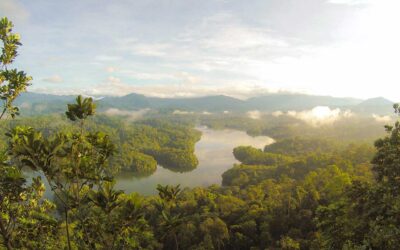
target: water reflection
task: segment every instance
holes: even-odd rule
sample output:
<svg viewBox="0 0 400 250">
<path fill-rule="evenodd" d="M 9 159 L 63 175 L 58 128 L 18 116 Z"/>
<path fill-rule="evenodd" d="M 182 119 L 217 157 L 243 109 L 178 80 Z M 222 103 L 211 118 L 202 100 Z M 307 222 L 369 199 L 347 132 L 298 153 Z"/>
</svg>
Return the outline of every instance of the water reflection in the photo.
<svg viewBox="0 0 400 250">
<path fill-rule="evenodd" d="M 241 145 L 250 145 L 258 148 L 262 148 L 266 145 L 274 142 L 271 138 L 264 136 L 252 137 L 241 131 L 233 130 L 213 130 L 203 127 L 198 128 L 202 133 L 202 139 L 196 144 L 195 151 L 199 161 L 198 167 L 194 171 L 183 173 L 176 173 L 159 166 L 154 174 L 148 177 L 138 177 L 130 176 L 125 174 L 117 178 L 117 183 L 116 188 L 125 190 L 127 192 L 138 192 L 147 195 L 156 193 L 156 188 L 157 184 L 168 185 L 174 185 L 181 184 L 182 187 L 207 186 L 214 184 L 220 185 L 222 180 L 221 174 L 231 167 L 236 161 L 232 153 L 234 147 Z"/>
</svg>

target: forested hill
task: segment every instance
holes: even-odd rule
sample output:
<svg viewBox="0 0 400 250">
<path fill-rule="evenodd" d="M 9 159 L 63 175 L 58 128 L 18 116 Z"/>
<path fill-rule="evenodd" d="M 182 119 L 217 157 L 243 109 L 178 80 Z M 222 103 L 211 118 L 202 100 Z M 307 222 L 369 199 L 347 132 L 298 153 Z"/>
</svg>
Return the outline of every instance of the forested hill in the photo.
<svg viewBox="0 0 400 250">
<path fill-rule="evenodd" d="M 13 24 L 6 18 L 1 18 L 0 24 L 0 95 L 4 110 L 0 113 L 0 249 L 72 249 L 220 250 L 258 250 L 375 249 L 396 250 L 400 248 L 400 104 L 393 105 L 396 121 L 392 123 L 392 117 L 373 117 L 376 123 L 368 123 L 365 117 L 353 117 L 351 122 L 344 120 L 319 127 L 293 121 L 294 117 L 270 114 L 258 118 L 242 117 L 236 114 L 220 115 L 204 115 L 202 124 L 214 128 L 236 128 L 245 130 L 250 134 L 271 134 L 277 141 L 263 150 L 249 146 L 239 146 L 232 150 L 237 163 L 223 174 L 222 186 L 214 185 L 207 187 L 183 188 L 179 186 L 157 185 L 158 195 L 144 196 L 137 193 L 127 193 L 117 187 L 116 174 L 121 170 L 147 175 L 157 171 L 157 164 L 176 172 L 195 170 L 198 161 L 193 148 L 202 135 L 193 128 L 196 116 L 187 111 L 184 119 L 169 112 L 158 112 L 133 123 L 114 117 L 98 114 L 96 107 L 103 111 L 112 108 L 117 112 L 139 109 L 177 109 L 207 111 L 243 110 L 282 111 L 289 109 L 302 110 L 324 105 L 368 112 L 371 106 L 377 114 L 381 107 L 389 110 L 391 102 L 381 98 L 363 101 L 351 99 L 276 94 L 244 101 L 224 96 L 215 96 L 185 99 L 162 99 L 133 94 L 122 97 L 89 98 L 28 93 L 19 97 L 31 84 L 32 78 L 23 71 L 11 69 L 21 43 L 19 35 L 12 32 Z M 376 129 L 377 122 L 387 132 L 373 144 L 364 142 L 366 135 L 370 137 L 380 133 Z M 19 118 L 20 111 L 28 114 L 61 113 Z M 46 188 L 51 191 L 52 197 L 45 197 Z M 214 154 L 218 154 L 218 148 L 212 148 Z"/>
<path fill-rule="evenodd" d="M 376 114 L 383 115 L 392 113 L 391 101 L 381 98 L 362 100 L 351 98 L 337 98 L 329 96 L 317 96 L 301 94 L 270 94 L 251 98 L 244 100 L 222 95 L 187 98 L 167 98 L 149 97 L 138 94 L 132 93 L 125 96 L 117 97 L 96 97 L 99 111 L 104 111 L 109 109 L 132 110 L 144 109 L 173 110 L 219 112 L 227 111 L 234 112 L 244 112 L 252 110 L 257 110 L 265 112 L 284 111 L 294 110 L 299 111 L 311 109 L 317 106 L 328 106 L 332 108 L 336 108 L 347 109 L 357 113 Z M 17 105 L 21 107 L 24 115 L 45 114 L 63 111 L 66 104 L 74 100 L 74 96 L 64 96 L 35 93 L 31 92 L 22 94 L 16 102 Z"/>
</svg>

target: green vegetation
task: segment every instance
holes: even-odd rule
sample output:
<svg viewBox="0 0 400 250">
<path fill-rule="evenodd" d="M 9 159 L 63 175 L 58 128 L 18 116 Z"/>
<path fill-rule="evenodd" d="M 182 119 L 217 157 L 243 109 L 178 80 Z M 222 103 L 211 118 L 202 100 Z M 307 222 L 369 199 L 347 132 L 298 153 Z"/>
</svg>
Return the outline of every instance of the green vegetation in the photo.
<svg viewBox="0 0 400 250">
<path fill-rule="evenodd" d="M 157 165 L 157 161 L 151 156 L 138 152 L 130 152 L 132 153 L 127 153 L 124 158 L 130 160 L 125 164 L 123 165 L 128 166 L 130 166 L 130 171 L 135 173 L 144 175 L 151 174 L 156 171 Z"/>
<path fill-rule="evenodd" d="M 247 117 L 243 114 L 232 114 L 230 115 L 224 115 L 223 119 L 218 115 L 203 116 L 198 118 L 200 123 L 214 129 L 235 129 L 245 131 L 250 135 L 254 136 L 263 135 L 269 136 L 277 140 L 292 139 L 296 137 L 317 139 L 319 140 L 324 139 L 349 143 L 356 141 L 371 143 L 376 139 L 384 135 L 384 130 L 382 127 L 382 123 L 377 121 L 370 116 L 356 115 L 344 119 L 338 120 L 331 124 L 322 124 L 318 126 L 314 126 L 304 121 L 285 115 L 277 116 L 264 114 L 260 119 L 252 119 Z"/>
<path fill-rule="evenodd" d="M 241 162 L 223 174 L 223 187 L 213 186 L 205 188 L 182 189 L 178 186 L 157 186 L 158 195 L 145 197 L 135 193 L 127 194 L 114 188 L 114 175 L 117 168 L 128 169 L 145 174 L 154 170 L 156 161 L 177 171 L 192 169 L 197 163 L 192 148 L 201 135 L 189 126 L 164 120 L 148 119 L 132 124 L 102 116 L 95 117 L 96 106 L 92 99 L 79 96 L 74 103 L 67 106 L 66 117 L 54 116 L 16 120 L 1 120 L 1 128 L 5 134 L 2 140 L 0 159 L 0 247 L 6 249 L 205 249 L 375 249 L 398 249 L 400 245 L 400 192 L 400 121 L 386 128 L 387 135 L 375 142 L 375 148 L 359 141 L 335 140 L 331 137 L 334 127 L 324 139 L 313 136 L 282 136 L 278 142 L 262 151 L 251 147 L 237 147 L 233 154 Z M 8 78 L 10 73 L 2 68 L 0 85 L 5 114 L 11 119 L 18 115 L 18 111 L 12 102 L 29 83 L 30 78 L 23 73 L 16 77 Z M 7 65 L 14 60 L 19 41 L 11 32 L 12 24 L 6 19 L 1 19 L 0 33 L 3 44 L 1 63 Z M 43 198 L 45 188 L 42 178 L 46 180 L 55 197 L 53 201 Z M 23 174 L 23 168 L 32 171 L 38 176 L 28 180 Z M 400 106 L 395 104 L 395 114 L 400 114 Z M 350 135 L 360 135 L 364 132 L 351 132 Z"/>
<path fill-rule="evenodd" d="M 360 217 L 353 215 L 360 208 L 354 207 L 355 197 L 370 199 L 360 195 L 360 188 L 368 193 L 374 193 L 375 188 L 381 192 L 380 179 L 391 180 L 389 185 L 396 185 L 397 176 L 386 176 L 387 171 L 382 169 L 382 176 L 375 182 L 373 172 L 379 173 L 383 162 L 394 162 L 400 154 L 390 155 L 392 142 L 397 149 L 398 138 L 392 136 L 377 142 L 378 153 L 373 161 L 374 168 L 369 164 L 375 151 L 372 147 L 359 143 L 345 145 L 322 140 L 294 138 L 281 141 L 265 148 L 265 152 L 251 147 L 239 147 L 234 150 L 236 158 L 243 162 L 223 174 L 223 187 L 198 188 L 181 190 L 179 186 L 158 186 L 159 196 L 142 197 L 136 194 L 129 195 L 114 189 L 110 160 L 117 155 L 109 135 L 96 131 L 88 118 L 93 115 L 94 107 L 91 99 L 78 98 L 76 104 L 68 106 L 68 118 L 75 121 L 62 126 L 74 126 L 66 133 L 49 128 L 43 132 L 30 128 L 18 126 L 8 133 L 8 153 L 17 169 L 25 167 L 42 172 L 56 195 L 54 203 L 42 198 L 43 188 L 40 178 L 34 179 L 31 190 L 21 181 L 23 189 L 14 188 L 10 183 L 15 182 L 10 172 L 2 183 L 4 190 L 11 190 L 2 195 L 11 199 L 21 190 L 31 192 L 25 199 L 36 200 L 34 207 L 25 205 L 23 201 L 15 200 L 21 211 L 18 215 L 34 225 L 34 229 L 18 221 L 12 232 L 3 236 L 4 245 L 8 244 L 10 248 L 48 248 L 61 247 L 71 249 L 240 249 L 333 249 L 357 246 L 376 246 L 389 236 L 394 243 L 389 242 L 386 249 L 396 249 L 397 243 L 392 231 L 383 231 L 379 237 L 367 230 L 395 230 L 398 225 L 389 218 L 391 225 L 385 220 L 375 228 L 365 222 L 365 216 L 371 216 L 370 211 Z M 159 127 L 169 131 L 172 122 L 145 120 L 137 124 L 144 134 Z M 146 166 L 148 155 L 136 152 L 131 161 L 139 166 Z M 385 204 L 382 195 L 374 195 L 368 203 L 371 208 Z M 178 134 L 177 139 L 168 144 L 182 150 L 189 149 Z M 110 132 L 121 121 L 100 117 Z M 148 149 L 152 144 L 141 135 L 143 148 Z M 387 128 L 390 133 L 400 133 L 400 123 L 394 128 Z M 361 241 L 357 233 L 360 225 L 365 232 Z M 24 233 L 31 238 L 16 237 Z M 117 130 L 124 134 L 130 134 L 125 130 Z M 6 214 L 9 208 L 5 207 L 2 213 Z M 63 216 L 53 216 L 56 211 Z M 26 122 L 25 118 L 14 122 Z M 376 222 L 376 218 L 372 216 L 371 221 Z M 167 143 L 170 137 L 164 137 Z M 394 158 L 385 159 L 387 155 Z M 33 192 L 32 187 L 39 191 Z M 160 142 L 163 137 L 157 137 Z"/>
<path fill-rule="evenodd" d="M 372 162 L 376 182 L 372 183 L 359 181 L 355 182 L 343 195 L 342 199 L 318 208 L 317 213 L 317 221 L 319 226 L 322 230 L 322 238 L 325 246 L 336 246 L 339 248 L 370 249 L 396 249 L 400 246 L 399 231 L 400 222 L 398 217 L 400 196 L 398 192 L 399 188 L 400 122 L 396 122 L 394 126 L 386 126 L 387 136 L 375 142 L 377 152 Z M 395 105 L 395 111 L 398 115 L 400 111 L 399 105 Z"/>
<path fill-rule="evenodd" d="M 252 165 L 279 165 L 285 162 L 290 162 L 293 160 L 289 157 L 287 157 L 280 154 L 271 153 L 267 152 L 264 152 L 258 149 L 254 148 L 250 146 L 239 146 L 233 150 L 233 153 L 236 159 L 245 164 Z"/>
<path fill-rule="evenodd" d="M 13 24 L 6 18 L 2 18 L 0 21 L 0 39 L 3 45 L 2 50 L 0 57 L 0 97 L 2 104 L 0 112 L 0 120 L 7 114 L 13 118 L 19 115 L 19 110 L 13 103 L 20 93 L 24 92 L 29 85 L 32 78 L 25 73 L 24 71 L 20 71 L 16 69 L 9 69 L 14 61 L 17 55 L 17 50 L 20 45 L 22 45 L 20 41 L 20 36 L 17 34 L 12 32 L 13 28 Z"/>
<path fill-rule="evenodd" d="M 194 149 L 195 143 L 201 138 L 201 133 L 187 125 L 179 124 L 167 121 L 161 121 L 145 120 L 134 123 L 129 123 L 125 122 L 121 119 L 100 115 L 85 122 L 84 127 L 89 132 L 101 131 L 109 135 L 110 139 L 117 148 L 116 153 L 111 159 L 112 169 L 114 173 L 128 171 L 138 176 L 144 176 L 149 175 L 155 172 L 158 164 L 173 171 L 183 172 L 195 169 L 198 165 L 198 161 L 194 153 Z M 46 136 L 61 131 L 65 133 L 74 133 L 80 130 L 63 116 L 57 115 L 48 115 L 50 116 L 29 117 L 13 120 L 4 121 L 0 126 L 0 136 L 4 147 L 6 140 L 5 133 L 12 128 L 18 126 L 29 126 L 35 123 L 35 128 Z"/>
</svg>

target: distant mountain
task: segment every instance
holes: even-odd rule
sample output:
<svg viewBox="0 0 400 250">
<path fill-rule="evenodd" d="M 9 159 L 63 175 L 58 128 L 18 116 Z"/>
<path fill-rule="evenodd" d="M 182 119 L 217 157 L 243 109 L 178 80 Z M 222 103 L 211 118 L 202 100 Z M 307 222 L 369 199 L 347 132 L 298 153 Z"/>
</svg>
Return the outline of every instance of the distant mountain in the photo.
<svg viewBox="0 0 400 250">
<path fill-rule="evenodd" d="M 383 98 L 377 98 L 365 100 L 350 98 L 338 98 L 327 96 L 317 96 L 301 94 L 272 94 L 250 98 L 246 100 L 242 100 L 224 95 L 211 96 L 188 98 L 168 98 L 148 97 L 144 95 L 132 93 L 121 97 L 113 97 L 109 96 L 97 99 L 98 108 L 100 112 L 112 108 L 124 110 L 136 110 L 148 108 L 153 109 L 161 109 L 204 112 L 221 112 L 226 110 L 235 112 L 244 112 L 252 110 L 258 110 L 266 112 L 296 110 L 296 111 L 312 109 L 317 106 L 328 106 L 332 108 L 336 108 L 349 109 L 357 113 L 376 114 L 388 114 L 392 113 L 392 102 Z M 64 112 L 67 103 L 73 102 L 75 96 L 64 96 L 35 93 L 23 93 L 17 100 L 16 104 L 21 107 L 22 113 L 25 115 L 42 114 L 58 112 Z"/>
<path fill-rule="evenodd" d="M 370 107 L 371 106 L 390 106 L 394 104 L 395 103 L 391 101 L 382 97 L 376 97 L 378 98 L 374 98 L 368 99 L 360 103 L 358 106 Z"/>
<path fill-rule="evenodd" d="M 211 96 L 188 98 L 149 98 L 152 104 L 150 108 L 159 108 L 176 109 L 180 109 L 194 111 L 201 111 L 218 112 L 228 110 L 234 110 L 241 111 L 245 110 L 245 102 L 239 99 L 227 96 L 221 95 L 216 96 Z"/>
<path fill-rule="evenodd" d="M 382 115 L 393 114 L 393 106 L 394 102 L 391 101 L 382 97 L 376 97 L 378 98 L 374 98 L 368 99 L 353 107 L 350 109 L 354 112 L 361 113 L 372 113 Z"/>
<path fill-rule="evenodd" d="M 76 98 L 76 96 L 70 95 L 56 95 L 39 93 L 31 92 L 23 92 L 16 100 L 16 102 L 19 103 L 27 102 L 32 103 L 37 103 L 41 102 L 42 103 L 46 103 L 58 101 L 68 101 Z"/>
<path fill-rule="evenodd" d="M 164 98 L 148 97 L 138 94 L 130 94 L 122 97 L 108 97 L 102 98 L 99 102 L 99 109 L 115 108 L 127 110 L 148 108 L 159 109 L 178 109 L 196 111 L 223 111 L 227 109 L 233 110 L 237 110 L 243 107 L 244 102 L 238 99 L 222 95 L 218 96 L 211 96 L 191 98 Z"/>
<path fill-rule="evenodd" d="M 98 101 L 100 110 L 101 109 L 116 108 L 126 110 L 139 109 L 148 108 L 151 106 L 151 102 L 149 101 L 149 97 L 147 97 L 143 95 L 133 93 L 125 96 L 119 97 L 105 97 Z"/>
<path fill-rule="evenodd" d="M 276 110 L 284 111 L 293 110 L 297 111 L 311 109 L 317 106 L 328 106 L 332 108 L 339 107 L 356 105 L 362 102 L 362 100 L 351 98 L 337 98 L 329 96 L 317 96 L 301 94 L 272 94 L 264 96 L 254 97 L 247 100 L 247 104 L 249 108 L 261 110 L 266 111 L 278 111 Z"/>
<path fill-rule="evenodd" d="M 76 97 L 77 96 L 59 95 L 43 94 L 39 93 L 27 92 L 22 94 L 16 99 L 15 104 L 16 106 L 20 107 L 22 115 L 36 115 L 41 114 L 56 113 L 65 112 L 67 104 L 73 102 Z"/>
</svg>

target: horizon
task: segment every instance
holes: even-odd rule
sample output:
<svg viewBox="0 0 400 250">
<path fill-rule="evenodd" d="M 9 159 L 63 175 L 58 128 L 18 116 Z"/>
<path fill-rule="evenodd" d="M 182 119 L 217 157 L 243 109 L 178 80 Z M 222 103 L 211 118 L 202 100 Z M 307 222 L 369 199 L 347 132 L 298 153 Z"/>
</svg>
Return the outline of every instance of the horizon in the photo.
<svg viewBox="0 0 400 250">
<path fill-rule="evenodd" d="M 192 97 L 224 95 L 241 99 L 268 94 L 285 92 L 344 98 L 370 99 L 378 96 L 391 100 L 400 100 L 400 95 L 391 89 L 400 81 L 395 64 L 400 56 L 400 33 L 396 26 L 400 19 L 397 15 L 400 3 L 388 0 L 309 0 L 302 2 L 287 0 L 254 1 L 251 5 L 237 1 L 209 0 L 200 3 L 192 1 L 121 1 L 115 2 L 73 1 L 65 2 L 13 0 L 2 0 L 0 4 L 0 16 L 6 16 L 15 23 L 14 31 L 21 34 L 23 46 L 16 62 L 17 67 L 27 71 L 34 79 L 29 91 L 59 95 L 82 94 L 93 96 L 120 96 L 133 93 L 159 97 Z"/>
<path fill-rule="evenodd" d="M 226 97 L 233 98 L 239 100 L 245 101 L 252 98 L 264 97 L 276 95 L 302 95 L 318 97 L 327 97 L 339 99 L 351 99 L 361 101 L 361 102 L 369 100 L 378 99 L 384 99 L 391 102 L 396 103 L 400 103 L 400 101 L 395 101 L 385 97 L 381 96 L 377 96 L 369 98 L 360 98 L 348 96 L 343 96 L 321 95 L 312 94 L 297 92 L 282 91 L 280 92 L 268 92 L 257 95 L 250 96 L 243 98 L 238 97 L 225 94 L 215 94 L 192 96 L 163 96 L 149 95 L 132 92 L 124 95 L 90 95 L 83 93 L 73 93 L 69 94 L 61 93 L 51 93 L 31 91 L 27 91 L 26 93 L 60 96 L 73 96 L 82 95 L 82 96 L 95 98 L 96 100 L 100 100 L 107 97 L 123 97 L 131 95 L 141 95 L 149 98 L 172 99 L 190 99 L 194 98 L 217 97 Z"/>
<path fill-rule="evenodd" d="M 245 0 L 73 0 L 65 1 L 43 0 L 0 0 L 0 216 L 0 249 L 146 249 L 150 250 L 191 249 L 245 250 L 266 249 L 296 250 L 311 249 L 400 249 L 400 192 L 400 108 L 398 86 L 400 76 L 397 66 L 400 56 L 399 1 L 387 0 Z"/>
</svg>

